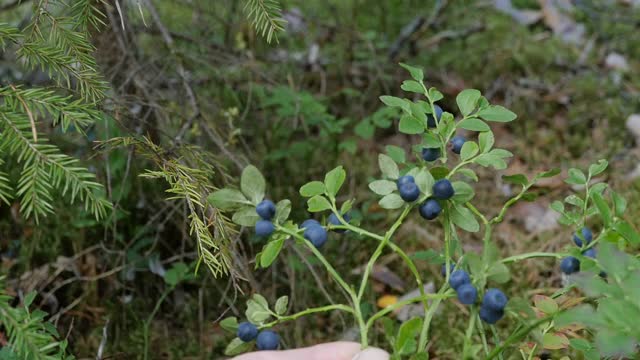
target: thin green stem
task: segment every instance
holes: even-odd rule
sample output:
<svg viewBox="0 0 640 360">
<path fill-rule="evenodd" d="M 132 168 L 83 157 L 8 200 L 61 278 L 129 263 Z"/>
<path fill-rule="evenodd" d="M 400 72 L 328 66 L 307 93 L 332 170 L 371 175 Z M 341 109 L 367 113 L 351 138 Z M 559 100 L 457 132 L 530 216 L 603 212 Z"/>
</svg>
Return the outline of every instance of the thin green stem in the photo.
<svg viewBox="0 0 640 360">
<path fill-rule="evenodd" d="M 161 305 L 166 298 L 174 289 L 174 286 L 166 288 L 156 303 L 154 308 L 148 318 L 143 325 L 144 349 L 144 360 L 148 360 L 149 346 L 149 329 L 152 322 Z"/>
<path fill-rule="evenodd" d="M 500 346 L 500 340 L 499 335 L 495 327 L 496 326 L 491 325 L 490 327 L 493 335 L 494 340 L 494 344 L 497 346 Z M 503 360 L 503 356 L 502 352 L 498 354 L 498 358 L 501 360 Z"/>
<path fill-rule="evenodd" d="M 353 308 L 347 305 L 339 304 L 334 305 L 329 305 L 321 307 L 312 308 L 290 315 L 280 317 L 276 320 L 269 323 L 263 325 L 258 328 L 262 329 L 265 328 L 269 328 L 280 323 L 287 321 L 295 320 L 303 316 L 315 313 L 332 311 L 335 310 L 339 310 L 351 313 L 353 314 L 355 312 Z"/>
<path fill-rule="evenodd" d="M 529 333 L 542 324 L 547 322 L 554 316 L 549 316 L 543 318 L 528 326 L 514 333 L 498 346 L 495 347 L 487 356 L 485 360 L 490 360 L 501 354 L 505 348 L 521 340 L 529 334 Z"/>
<path fill-rule="evenodd" d="M 487 341 L 483 325 L 481 319 L 479 319 L 479 315 L 477 315 L 478 318 L 476 322 L 478 330 L 479 335 L 480 335 L 484 351 L 486 356 L 488 356 L 489 352 L 488 342 Z"/>
<path fill-rule="evenodd" d="M 490 223 L 489 222 L 485 216 L 472 204 L 469 202 L 468 201 L 465 205 L 470 209 L 470 211 L 481 219 L 482 223 L 486 225 Z"/>
<path fill-rule="evenodd" d="M 471 312 L 467 329 L 465 335 L 463 351 L 463 359 L 467 359 L 472 357 L 471 350 L 471 342 L 475 326 L 475 323 L 477 316 L 478 311 L 476 306 L 472 306 Z"/>
<path fill-rule="evenodd" d="M 509 257 L 502 259 L 501 263 L 507 263 L 516 262 L 527 259 L 534 258 L 547 257 L 551 257 L 560 259 L 560 258 L 564 257 L 564 254 L 555 253 L 539 252 L 532 252 L 530 253 L 526 253 Z"/>
</svg>

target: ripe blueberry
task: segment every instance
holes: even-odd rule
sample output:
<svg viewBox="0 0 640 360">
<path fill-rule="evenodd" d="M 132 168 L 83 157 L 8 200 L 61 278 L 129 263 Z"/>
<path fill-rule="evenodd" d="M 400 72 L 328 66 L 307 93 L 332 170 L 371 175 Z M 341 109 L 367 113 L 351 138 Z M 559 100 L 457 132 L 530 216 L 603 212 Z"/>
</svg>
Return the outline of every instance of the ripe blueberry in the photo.
<svg viewBox="0 0 640 360">
<path fill-rule="evenodd" d="M 590 248 L 586 250 L 583 253 L 584 256 L 592 258 L 596 258 L 596 253 L 597 255 L 595 248 Z"/>
<path fill-rule="evenodd" d="M 468 283 L 469 284 L 464 284 L 459 286 L 456 291 L 457 291 L 458 300 L 463 304 L 467 305 L 471 305 L 475 303 L 477 296 L 477 290 L 472 284 Z"/>
<path fill-rule="evenodd" d="M 425 161 L 429 161 L 429 162 L 437 160 L 440 156 L 440 149 L 438 148 L 423 148 L 422 151 L 422 157 Z"/>
<path fill-rule="evenodd" d="M 561 271 L 568 275 L 574 273 L 579 272 L 580 270 L 580 263 L 578 259 L 572 256 L 568 256 L 570 257 L 567 257 L 562 260 L 560 265 Z"/>
<path fill-rule="evenodd" d="M 489 324 L 494 324 L 504 316 L 504 311 L 502 310 L 495 310 L 485 307 L 484 304 L 480 308 L 479 315 L 481 319 L 485 322 Z"/>
<path fill-rule="evenodd" d="M 455 192 L 453 187 L 451 183 L 448 179 L 442 179 L 437 181 L 436 181 L 432 188 L 433 197 L 437 199 L 444 200 L 451 198 Z"/>
<path fill-rule="evenodd" d="M 420 205 L 419 210 L 420 215 L 424 218 L 428 220 L 432 220 L 436 218 L 440 213 L 442 209 L 439 203 L 434 199 L 427 199 L 424 203 Z"/>
<path fill-rule="evenodd" d="M 463 270 L 455 270 L 450 274 L 449 283 L 451 287 L 455 290 L 456 290 L 462 285 L 470 283 L 471 281 L 469 276 L 468 273 Z"/>
<path fill-rule="evenodd" d="M 574 243 L 578 246 L 583 246 L 583 239 L 585 240 L 586 244 L 588 244 L 592 241 L 593 237 L 591 230 L 585 227 L 584 226 L 581 230 L 582 239 L 578 233 L 574 233 L 573 238 Z"/>
<path fill-rule="evenodd" d="M 305 239 L 309 240 L 316 248 L 320 248 L 324 245 L 327 240 L 328 236 L 326 229 L 319 225 L 312 225 L 306 228 L 303 235 Z"/>
<path fill-rule="evenodd" d="M 462 148 L 466 140 L 464 137 L 460 136 L 454 136 L 450 142 L 452 146 L 452 151 L 457 154 L 460 154 Z"/>
<path fill-rule="evenodd" d="M 253 340 L 257 337 L 258 333 L 258 329 L 257 328 L 254 324 L 247 322 L 243 322 L 238 325 L 237 333 L 237 337 L 241 339 L 244 342 L 248 342 Z"/>
<path fill-rule="evenodd" d="M 446 276 L 446 264 L 443 264 L 441 268 L 441 274 L 442 276 Z M 455 264 L 451 263 L 450 266 L 450 273 L 453 273 L 455 269 Z"/>
<path fill-rule="evenodd" d="M 415 183 L 411 182 L 410 183 L 406 183 L 399 186 L 399 192 L 402 199 L 407 202 L 412 202 L 416 200 L 417 200 L 420 195 L 420 191 L 418 187 Z"/>
<path fill-rule="evenodd" d="M 443 111 L 441 107 L 437 105 L 434 105 L 435 115 L 435 119 L 433 115 L 434 114 L 427 114 L 427 124 L 428 128 L 433 128 L 437 127 L 437 122 L 439 122 L 441 118 Z"/>
<path fill-rule="evenodd" d="M 409 175 L 405 175 L 397 179 L 396 183 L 398 188 L 399 189 L 401 185 L 408 183 L 415 183 L 415 180 L 413 176 Z"/>
<path fill-rule="evenodd" d="M 272 222 L 268 220 L 260 220 L 256 223 L 255 227 L 255 231 L 257 236 L 262 237 L 268 237 L 274 232 L 275 228 Z"/>
<path fill-rule="evenodd" d="M 256 211 L 259 216 L 264 220 L 268 220 L 272 219 L 276 212 L 276 207 L 274 203 L 270 200 L 265 199 L 256 206 Z"/>
<path fill-rule="evenodd" d="M 508 300 L 507 296 L 499 289 L 492 288 L 488 289 L 483 298 L 482 306 L 489 309 L 496 311 L 502 311 L 506 307 Z"/>
<path fill-rule="evenodd" d="M 328 222 L 332 225 L 338 226 L 342 225 L 336 214 L 332 213 L 328 218 Z M 351 216 L 347 213 L 346 213 L 342 215 L 343 218 L 348 224 L 351 219 Z M 346 229 L 335 229 L 337 230 L 333 230 L 338 233 L 342 233 L 346 232 Z"/>
<path fill-rule="evenodd" d="M 314 219 L 306 219 L 300 226 L 300 228 L 307 228 L 313 225 L 321 226 L 320 222 Z"/>
<path fill-rule="evenodd" d="M 276 350 L 279 346 L 280 338 L 278 334 L 273 331 L 269 330 L 264 330 L 259 333 L 257 337 L 257 341 L 256 342 L 258 350 Z"/>
</svg>

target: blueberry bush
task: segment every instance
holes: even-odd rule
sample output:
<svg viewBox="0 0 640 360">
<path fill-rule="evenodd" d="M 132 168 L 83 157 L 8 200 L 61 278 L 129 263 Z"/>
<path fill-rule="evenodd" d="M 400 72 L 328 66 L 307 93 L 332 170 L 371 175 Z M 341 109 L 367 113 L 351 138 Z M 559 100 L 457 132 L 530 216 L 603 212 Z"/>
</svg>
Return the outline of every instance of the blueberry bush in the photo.
<svg viewBox="0 0 640 360">
<path fill-rule="evenodd" d="M 536 196 L 530 189 L 540 180 L 558 175 L 560 170 L 549 170 L 529 178 L 521 174 L 503 176 L 504 181 L 520 187 L 520 191 L 506 202 L 497 214 L 486 216 L 473 203 L 475 194 L 472 184 L 478 181 L 477 166 L 498 170 L 506 169 L 511 152 L 497 147 L 489 124 L 516 120 L 516 114 L 499 105 L 492 104 L 476 89 L 463 90 L 456 98 L 460 116 L 445 112 L 436 104 L 444 96 L 436 89 L 425 86 L 423 70 L 401 63 L 412 77 L 400 86 L 406 92 L 418 94 L 421 98 L 414 100 L 389 96 L 379 97 L 385 105 L 400 110 L 399 132 L 421 138 L 408 157 L 402 150 L 377 156 L 381 177 L 368 183 L 370 190 L 380 196 L 379 206 L 397 213 L 396 219 L 385 233 L 379 234 L 363 229 L 349 214 L 356 199 L 338 203 L 337 196 L 347 177 L 345 169 L 339 166 L 328 172 L 322 180 L 309 181 L 299 189 L 300 195 L 307 199 L 307 210 L 317 216 L 298 225 L 290 220 L 291 200 L 283 199 L 276 203 L 266 198 L 266 182 L 257 167 L 249 166 L 243 171 L 239 189 L 226 188 L 213 192 L 207 200 L 216 208 L 233 213 L 232 220 L 237 224 L 255 229 L 255 234 L 266 243 L 256 258 L 256 267 L 265 268 L 272 264 L 287 241 L 306 248 L 324 267 L 328 274 L 341 288 L 345 296 L 343 303 L 310 308 L 294 314 L 287 314 L 288 296 L 282 296 L 272 303 L 260 294 L 254 294 L 246 303 L 246 319 L 227 318 L 221 321 L 222 327 L 238 335 L 227 346 L 226 355 L 235 355 L 252 349 L 271 350 L 283 348 L 274 328 L 301 317 L 324 312 L 339 311 L 351 315 L 358 329 L 361 347 L 370 346 L 377 321 L 382 324 L 393 358 L 428 359 L 427 347 L 431 337 L 430 326 L 442 302 L 456 300 L 469 309 L 465 312 L 446 316 L 465 316 L 468 321 L 460 357 L 464 359 L 518 357 L 531 360 L 538 349 L 556 350 L 571 349 L 587 359 L 615 356 L 628 356 L 635 353 L 640 336 L 633 322 L 640 318 L 638 297 L 640 260 L 621 251 L 629 246 L 640 244 L 640 237 L 629 223 L 621 219 L 627 202 L 603 182 L 594 181 L 595 177 L 606 170 L 608 163 L 602 160 L 590 166 L 587 172 L 571 168 L 565 181 L 580 191 L 552 204 L 552 209 L 561 214 L 560 223 L 576 229 L 563 252 L 533 252 L 501 257 L 493 238 L 494 227 L 505 219 L 506 212 L 519 201 L 532 201 Z M 420 292 L 419 296 L 394 303 L 367 316 L 361 307 L 373 268 L 385 250 L 394 252 L 409 269 Z M 444 234 L 441 249 L 429 249 L 431 263 L 442 264 L 442 279 L 435 293 L 425 291 L 425 281 L 413 260 L 393 238 L 406 219 L 416 213 L 423 217 L 425 226 L 441 226 Z M 510 280 L 510 269 L 522 261 L 534 258 L 552 258 L 558 261 L 557 270 L 564 273 L 565 288 L 550 296 L 535 295 L 532 299 L 513 298 L 500 288 Z M 328 240 L 330 231 L 339 235 L 349 231 L 359 238 L 377 243 L 358 282 L 350 284 L 321 251 Z M 484 230 L 482 252 L 464 251 L 458 232 L 478 232 Z M 413 303 L 420 303 L 424 313 L 399 325 L 389 318 L 396 310 Z M 495 327 L 500 321 L 512 323 L 513 329 L 508 337 L 501 339 Z M 583 290 L 585 297 L 573 297 L 569 292 L 577 287 Z M 600 232 L 592 232 L 591 223 L 602 227 Z M 463 138 L 462 133 L 478 135 Z"/>
</svg>

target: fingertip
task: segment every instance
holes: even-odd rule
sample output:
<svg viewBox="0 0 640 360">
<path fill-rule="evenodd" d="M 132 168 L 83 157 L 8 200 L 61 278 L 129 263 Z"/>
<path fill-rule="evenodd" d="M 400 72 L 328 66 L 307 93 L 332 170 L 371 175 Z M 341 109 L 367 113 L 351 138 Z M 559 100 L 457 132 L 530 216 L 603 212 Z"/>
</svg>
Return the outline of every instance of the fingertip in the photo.
<svg viewBox="0 0 640 360">
<path fill-rule="evenodd" d="M 367 348 L 354 356 L 351 360 L 389 360 L 390 356 L 387 352 L 381 349 L 377 348 Z"/>
</svg>

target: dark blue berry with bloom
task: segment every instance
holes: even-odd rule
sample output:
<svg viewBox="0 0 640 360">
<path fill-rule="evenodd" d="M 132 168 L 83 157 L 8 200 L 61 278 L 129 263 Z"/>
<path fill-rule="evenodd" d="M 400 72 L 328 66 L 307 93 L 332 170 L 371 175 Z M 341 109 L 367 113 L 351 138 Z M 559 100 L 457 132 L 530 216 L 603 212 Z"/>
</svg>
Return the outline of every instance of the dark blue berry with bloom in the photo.
<svg viewBox="0 0 640 360">
<path fill-rule="evenodd" d="M 502 311 L 506 307 L 508 300 L 507 296 L 499 289 L 492 288 L 488 289 L 483 298 L 482 306 L 495 311 Z"/>
<path fill-rule="evenodd" d="M 563 273 L 567 274 L 567 275 L 575 273 L 580 271 L 580 263 L 578 259 L 572 256 L 571 256 L 564 258 L 561 262 L 560 267 Z"/>
<path fill-rule="evenodd" d="M 304 238 L 308 240 L 317 248 L 321 248 L 326 242 L 328 237 L 328 233 L 324 227 L 317 225 L 311 225 L 305 229 L 303 234 Z"/>
<path fill-rule="evenodd" d="M 271 220 L 275 214 L 276 212 L 276 205 L 270 200 L 263 200 L 263 201 L 259 203 L 256 207 L 256 211 L 257 213 L 262 219 L 267 220 Z"/>
<path fill-rule="evenodd" d="M 420 195 L 420 191 L 418 187 L 415 183 L 411 182 L 410 182 L 399 185 L 399 190 L 400 196 L 404 201 L 408 202 L 412 202 L 416 200 L 417 200 Z"/>
<path fill-rule="evenodd" d="M 331 225 L 338 226 L 342 225 L 338 217 L 335 213 L 333 213 L 329 216 L 328 221 Z M 342 215 L 342 217 L 345 221 L 345 222 L 349 223 L 351 219 L 351 216 L 347 213 L 346 213 Z M 346 232 L 346 229 L 335 229 L 334 231 L 338 233 L 342 233 Z"/>
<path fill-rule="evenodd" d="M 452 151 L 457 154 L 460 154 L 462 148 L 466 140 L 464 137 L 460 136 L 454 136 L 450 142 L 452 146 Z"/>
<path fill-rule="evenodd" d="M 434 198 L 442 200 L 446 200 L 452 197 L 455 192 L 453 187 L 451 183 L 448 179 L 442 179 L 435 182 L 432 188 L 433 196 Z"/>
<path fill-rule="evenodd" d="M 306 219 L 300 226 L 300 228 L 307 228 L 313 225 L 321 226 L 320 222 L 314 219 Z"/>
<path fill-rule="evenodd" d="M 441 268 L 441 274 L 442 276 L 446 276 L 446 264 L 443 264 Z M 453 273 L 455 269 L 455 264 L 451 263 L 453 264 L 450 264 L 450 273 Z"/>
<path fill-rule="evenodd" d="M 596 248 L 590 248 L 586 250 L 583 253 L 584 256 L 592 258 L 596 258 L 597 253 L 595 249 Z"/>
<path fill-rule="evenodd" d="M 440 156 L 440 149 L 438 148 L 423 148 L 422 151 L 422 156 L 423 160 L 431 162 L 437 160 Z"/>
<path fill-rule="evenodd" d="M 450 274 L 449 283 L 451 287 L 455 290 L 456 290 L 462 285 L 467 284 L 471 282 L 470 278 L 467 272 L 463 270 L 457 270 L 455 271 L 454 271 Z"/>
<path fill-rule="evenodd" d="M 580 232 L 581 236 L 578 233 L 574 233 L 573 238 L 574 243 L 578 246 L 583 246 L 583 239 L 588 245 L 593 239 L 593 235 L 590 229 L 583 227 Z"/>
<path fill-rule="evenodd" d="M 466 305 L 470 305 L 474 304 L 477 298 L 477 290 L 472 284 L 468 283 L 459 286 L 456 290 L 458 299 L 461 303 Z"/>
<path fill-rule="evenodd" d="M 427 124 L 428 128 L 433 128 L 437 127 L 437 123 L 440 121 L 443 111 L 441 107 L 437 105 L 434 105 L 435 114 L 435 118 L 433 114 L 427 114 Z"/>
<path fill-rule="evenodd" d="M 419 208 L 419 212 L 422 217 L 428 220 L 432 220 L 436 218 L 440 213 L 442 209 L 439 203 L 434 199 L 427 199 Z"/>
<path fill-rule="evenodd" d="M 481 320 L 488 324 L 494 324 L 504 316 L 504 311 L 502 310 L 495 310 L 485 307 L 484 304 L 480 308 L 479 312 L 479 316 Z"/>
<path fill-rule="evenodd" d="M 255 228 L 255 232 L 257 236 L 262 237 L 268 237 L 274 232 L 275 228 L 272 222 L 268 220 L 260 220 L 256 223 Z"/>
<path fill-rule="evenodd" d="M 248 342 L 253 340 L 257 337 L 258 333 L 258 329 L 257 328 L 254 324 L 247 322 L 243 322 L 238 325 L 237 333 L 237 337 L 241 339 L 244 342 Z"/>
<path fill-rule="evenodd" d="M 396 180 L 396 183 L 399 190 L 401 186 L 401 185 L 409 183 L 415 183 L 415 179 L 413 176 L 409 175 L 404 175 L 406 176 L 402 176 Z"/>
<path fill-rule="evenodd" d="M 279 346 L 280 338 L 278 334 L 273 331 L 269 330 L 264 330 L 258 334 L 256 343 L 258 350 L 277 350 Z"/>
</svg>

